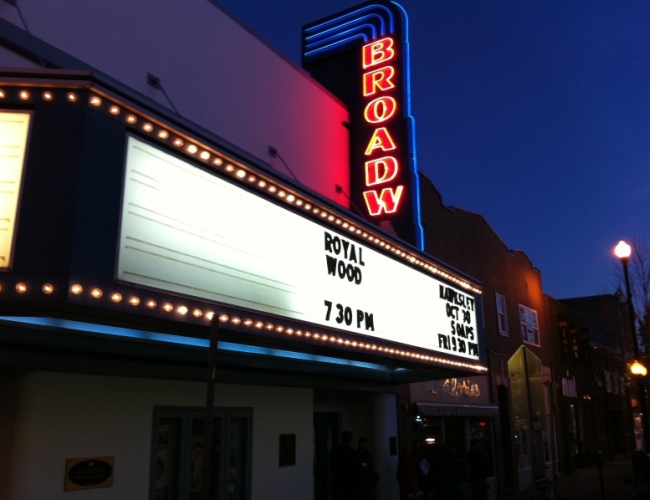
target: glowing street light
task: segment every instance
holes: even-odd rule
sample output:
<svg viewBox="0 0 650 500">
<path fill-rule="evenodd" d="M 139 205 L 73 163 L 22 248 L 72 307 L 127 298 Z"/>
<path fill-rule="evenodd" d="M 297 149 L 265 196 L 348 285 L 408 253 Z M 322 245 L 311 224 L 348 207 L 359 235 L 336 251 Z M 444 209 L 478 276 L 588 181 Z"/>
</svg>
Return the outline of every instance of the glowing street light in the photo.
<svg viewBox="0 0 650 500">
<path fill-rule="evenodd" d="M 621 239 L 614 250 L 614 254 L 619 258 L 623 266 L 630 323 L 633 341 L 635 359 L 630 368 L 630 370 L 637 380 L 639 395 L 639 401 L 641 413 L 641 420 L 643 431 L 644 451 L 646 447 L 646 444 L 650 438 L 650 431 L 648 427 L 648 414 L 646 410 L 646 395 L 645 384 L 643 379 L 647 374 L 647 369 L 643 364 L 638 361 L 641 357 L 636 329 L 636 320 L 632 298 L 631 291 L 628 268 L 628 264 L 631 253 L 631 246 Z"/>
</svg>

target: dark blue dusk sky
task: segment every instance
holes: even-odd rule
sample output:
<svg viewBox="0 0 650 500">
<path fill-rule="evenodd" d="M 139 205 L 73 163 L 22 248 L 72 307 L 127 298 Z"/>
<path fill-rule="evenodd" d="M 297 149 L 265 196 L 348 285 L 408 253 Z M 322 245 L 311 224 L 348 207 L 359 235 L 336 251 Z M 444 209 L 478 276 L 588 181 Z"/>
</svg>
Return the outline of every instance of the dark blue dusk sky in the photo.
<svg viewBox="0 0 650 500">
<path fill-rule="evenodd" d="M 481 214 L 509 248 L 525 250 L 535 267 L 541 269 L 545 292 L 557 298 L 610 293 L 616 288 L 614 246 L 620 238 L 650 240 L 650 0 L 401 0 L 410 17 L 412 109 L 416 122 L 418 165 L 440 191 L 446 204 Z M 361 3 L 353 0 L 221 0 L 220 4 L 279 52 L 300 65 L 300 26 Z"/>
</svg>

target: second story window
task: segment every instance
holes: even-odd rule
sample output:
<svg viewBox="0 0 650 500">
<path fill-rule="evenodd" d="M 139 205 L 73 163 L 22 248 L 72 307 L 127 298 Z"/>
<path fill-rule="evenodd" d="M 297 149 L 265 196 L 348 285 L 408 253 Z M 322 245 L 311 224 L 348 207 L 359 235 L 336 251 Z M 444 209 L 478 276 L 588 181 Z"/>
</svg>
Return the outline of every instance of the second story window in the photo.
<svg viewBox="0 0 650 500">
<path fill-rule="evenodd" d="M 495 291 L 498 329 L 499 334 L 503 336 L 508 336 L 508 330 L 506 308 L 506 301 L 505 296 Z"/>
<path fill-rule="evenodd" d="M 539 346 L 540 344 L 537 312 L 534 310 L 519 304 L 520 327 L 523 341 L 527 343 Z"/>
</svg>

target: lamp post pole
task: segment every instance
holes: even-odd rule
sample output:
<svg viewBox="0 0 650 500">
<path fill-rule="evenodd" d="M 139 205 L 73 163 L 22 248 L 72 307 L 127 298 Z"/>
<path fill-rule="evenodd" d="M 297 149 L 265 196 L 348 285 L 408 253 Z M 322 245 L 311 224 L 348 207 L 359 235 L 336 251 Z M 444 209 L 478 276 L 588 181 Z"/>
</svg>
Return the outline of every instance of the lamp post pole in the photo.
<svg viewBox="0 0 650 500">
<path fill-rule="evenodd" d="M 628 267 L 629 258 L 631 254 L 631 247 L 621 239 L 615 249 L 615 254 L 621 261 L 623 267 L 626 290 L 628 311 L 632 335 L 635 360 L 633 366 L 632 373 L 637 379 L 637 383 L 639 395 L 639 402 L 641 413 L 641 420 L 643 432 L 643 442 L 642 451 L 646 451 L 648 439 L 650 439 L 650 431 L 648 427 L 648 417 L 646 399 L 646 390 L 643 378 L 647 371 L 640 362 L 641 356 L 636 328 L 635 314 L 631 291 Z M 637 371 L 637 368 L 643 371 Z"/>
</svg>

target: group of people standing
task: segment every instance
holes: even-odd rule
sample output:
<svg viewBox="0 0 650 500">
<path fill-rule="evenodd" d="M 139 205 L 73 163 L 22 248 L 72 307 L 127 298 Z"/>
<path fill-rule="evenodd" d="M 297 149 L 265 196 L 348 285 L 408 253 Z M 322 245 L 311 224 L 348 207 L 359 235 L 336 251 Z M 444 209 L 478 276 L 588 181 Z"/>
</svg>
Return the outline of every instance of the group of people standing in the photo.
<svg viewBox="0 0 650 500">
<path fill-rule="evenodd" d="M 330 467 L 332 491 L 332 498 L 338 500 L 373 500 L 375 487 L 379 477 L 375 467 L 373 459 L 368 448 L 368 439 L 364 437 L 359 438 L 357 450 L 353 448 L 353 440 L 351 431 L 344 431 L 341 435 L 340 445 L 330 455 Z"/>
<path fill-rule="evenodd" d="M 486 500 L 488 495 L 487 476 L 487 457 L 476 441 L 472 441 L 470 449 L 463 461 L 456 450 L 441 444 L 427 447 L 425 451 L 418 440 L 413 440 L 409 449 L 400 454 L 397 472 L 397 477 L 400 487 L 400 500 L 426 499 L 462 500 L 463 496 L 460 486 L 462 480 L 469 482 L 472 500 Z M 353 448 L 352 432 L 344 431 L 341 435 L 340 445 L 330 454 L 331 494 L 330 498 L 337 500 L 375 500 L 375 487 L 379 479 L 373 459 L 368 449 L 368 440 L 364 437 L 359 438 L 357 450 Z"/>
<path fill-rule="evenodd" d="M 400 500 L 418 499 L 423 500 L 437 499 L 452 500 L 470 500 L 461 487 L 461 483 L 465 482 L 469 483 L 471 500 L 486 500 L 488 495 L 487 476 L 487 457 L 476 441 L 472 441 L 471 448 L 464 459 L 457 449 L 443 444 L 427 445 L 425 450 L 419 440 L 413 440 L 409 449 L 404 449 L 400 455 L 397 472 L 397 477 L 400 487 Z"/>
</svg>

